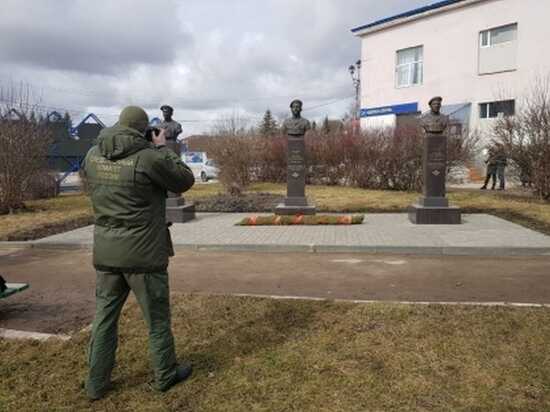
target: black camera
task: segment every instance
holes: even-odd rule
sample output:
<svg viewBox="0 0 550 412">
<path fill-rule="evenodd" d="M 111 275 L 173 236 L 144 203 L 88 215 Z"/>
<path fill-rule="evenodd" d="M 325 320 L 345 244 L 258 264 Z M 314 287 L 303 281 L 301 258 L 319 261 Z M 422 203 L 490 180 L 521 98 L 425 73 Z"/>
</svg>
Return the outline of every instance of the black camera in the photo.
<svg viewBox="0 0 550 412">
<path fill-rule="evenodd" d="M 160 133 L 160 129 L 156 127 L 152 126 L 150 126 L 146 128 L 144 135 L 146 140 L 150 142 L 152 142 L 153 137 L 155 137 Z"/>
</svg>

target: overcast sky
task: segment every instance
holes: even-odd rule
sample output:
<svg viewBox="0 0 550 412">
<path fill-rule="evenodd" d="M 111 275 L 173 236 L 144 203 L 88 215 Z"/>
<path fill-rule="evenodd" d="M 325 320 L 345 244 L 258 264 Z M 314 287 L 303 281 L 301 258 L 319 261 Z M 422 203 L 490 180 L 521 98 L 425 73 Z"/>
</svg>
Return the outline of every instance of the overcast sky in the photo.
<svg viewBox="0 0 550 412">
<path fill-rule="evenodd" d="M 277 116 L 287 115 L 289 102 L 295 97 L 304 100 L 304 117 L 317 120 L 323 117 L 340 118 L 352 105 L 354 91 L 347 67 L 360 57 L 360 40 L 350 33 L 350 29 L 381 18 L 434 2 L 435 0 L 87 0 L 2 0 L 0 15 L 0 88 L 23 82 L 31 85 L 35 100 L 48 109 L 68 110 L 76 121 L 92 110 L 108 125 L 114 123 L 121 108 L 132 103 L 144 107 L 151 117 L 160 116 L 160 104 L 171 104 L 175 109 L 175 118 L 183 124 L 184 135 L 209 131 L 218 119 L 237 115 L 256 124 L 268 107 Z"/>
</svg>

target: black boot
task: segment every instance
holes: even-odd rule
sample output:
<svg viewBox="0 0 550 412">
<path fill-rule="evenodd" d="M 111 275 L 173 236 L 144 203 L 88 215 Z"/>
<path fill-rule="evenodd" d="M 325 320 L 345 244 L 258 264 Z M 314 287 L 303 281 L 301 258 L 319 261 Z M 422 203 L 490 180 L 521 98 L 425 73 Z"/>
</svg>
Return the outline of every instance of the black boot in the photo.
<svg viewBox="0 0 550 412">
<path fill-rule="evenodd" d="M 176 375 L 172 381 L 168 385 L 164 387 L 158 389 L 162 392 L 166 392 L 167 391 L 174 386 L 186 380 L 191 376 L 192 372 L 192 366 L 190 365 L 186 365 L 184 366 L 178 366 L 176 371 Z"/>
</svg>

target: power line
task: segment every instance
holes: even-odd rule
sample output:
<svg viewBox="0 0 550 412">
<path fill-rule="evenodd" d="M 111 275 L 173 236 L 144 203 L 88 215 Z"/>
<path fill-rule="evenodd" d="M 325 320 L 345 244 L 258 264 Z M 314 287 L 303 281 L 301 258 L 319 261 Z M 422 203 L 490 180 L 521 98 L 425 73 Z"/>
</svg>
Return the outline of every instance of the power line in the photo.
<svg viewBox="0 0 550 412">
<path fill-rule="evenodd" d="M 311 107 L 307 107 L 302 111 L 310 111 L 323 107 L 329 106 L 349 99 L 354 98 L 354 96 L 350 96 L 343 98 L 334 100 L 327 103 L 321 104 Z"/>
</svg>

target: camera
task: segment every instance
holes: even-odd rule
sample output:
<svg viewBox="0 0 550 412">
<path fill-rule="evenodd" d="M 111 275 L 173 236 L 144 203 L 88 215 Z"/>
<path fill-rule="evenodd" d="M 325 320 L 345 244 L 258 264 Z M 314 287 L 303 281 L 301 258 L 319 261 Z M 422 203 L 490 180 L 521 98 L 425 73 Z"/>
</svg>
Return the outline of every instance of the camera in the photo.
<svg viewBox="0 0 550 412">
<path fill-rule="evenodd" d="M 144 133 L 145 139 L 151 143 L 154 136 L 156 137 L 160 132 L 160 129 L 156 127 L 150 126 L 148 127 L 147 127 Z"/>
</svg>

